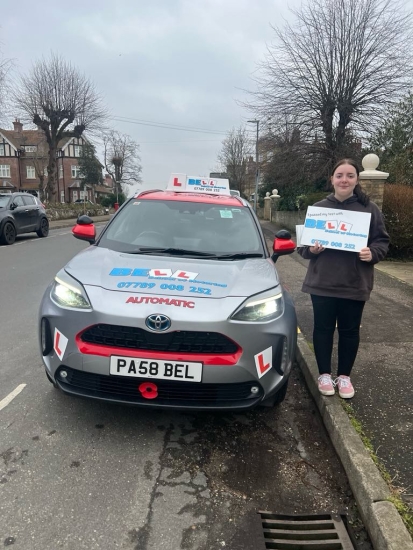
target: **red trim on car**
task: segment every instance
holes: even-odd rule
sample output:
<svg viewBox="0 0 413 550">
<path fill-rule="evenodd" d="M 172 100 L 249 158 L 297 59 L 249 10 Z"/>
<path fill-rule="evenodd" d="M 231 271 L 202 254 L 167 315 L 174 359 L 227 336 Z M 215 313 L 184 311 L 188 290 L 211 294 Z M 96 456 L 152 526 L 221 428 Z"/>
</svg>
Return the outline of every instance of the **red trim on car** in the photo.
<svg viewBox="0 0 413 550">
<path fill-rule="evenodd" d="M 87 343 L 82 341 L 79 334 L 75 339 L 80 353 L 87 355 L 93 355 L 105 357 L 109 357 L 112 355 L 116 355 L 128 357 L 134 357 L 138 356 L 147 359 L 158 359 L 168 361 L 191 362 L 201 362 L 206 365 L 233 366 L 238 362 L 242 354 L 242 349 L 238 348 L 237 352 L 230 354 L 207 354 L 185 353 L 177 353 L 152 351 L 144 350 L 134 350 L 103 345 Z"/>
</svg>

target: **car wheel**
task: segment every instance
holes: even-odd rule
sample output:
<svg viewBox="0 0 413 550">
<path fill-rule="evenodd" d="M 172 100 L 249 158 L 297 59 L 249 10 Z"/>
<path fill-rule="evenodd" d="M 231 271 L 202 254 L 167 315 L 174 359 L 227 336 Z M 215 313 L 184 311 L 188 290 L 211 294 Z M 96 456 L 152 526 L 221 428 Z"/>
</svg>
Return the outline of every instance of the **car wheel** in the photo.
<svg viewBox="0 0 413 550">
<path fill-rule="evenodd" d="M 288 379 L 287 381 L 275 395 L 264 401 L 260 404 L 261 407 L 270 409 L 282 403 L 284 400 L 286 396 L 288 385 Z"/>
<path fill-rule="evenodd" d="M 49 381 L 53 386 L 55 388 L 57 388 L 57 384 L 56 383 L 51 377 L 46 370 L 46 376 Z"/>
<path fill-rule="evenodd" d="M 14 226 L 11 222 L 6 222 L 3 228 L 3 230 L 2 234 L 0 238 L 0 241 L 2 244 L 9 245 L 13 244 L 15 242 L 16 234 L 16 230 Z"/>
<path fill-rule="evenodd" d="M 49 223 L 47 219 L 46 218 L 42 218 L 39 230 L 36 231 L 37 235 L 42 238 L 45 237 L 47 237 L 49 233 Z"/>
<path fill-rule="evenodd" d="M 286 396 L 288 385 L 288 379 L 287 381 L 282 387 L 276 394 L 275 397 L 274 406 L 275 406 L 283 402 Z"/>
</svg>

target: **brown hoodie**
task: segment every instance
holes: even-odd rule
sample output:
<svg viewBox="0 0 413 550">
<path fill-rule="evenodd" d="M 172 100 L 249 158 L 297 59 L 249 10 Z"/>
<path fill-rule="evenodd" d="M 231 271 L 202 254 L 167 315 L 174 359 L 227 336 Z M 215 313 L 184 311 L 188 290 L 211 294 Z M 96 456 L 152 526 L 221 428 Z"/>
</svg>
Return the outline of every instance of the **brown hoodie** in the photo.
<svg viewBox="0 0 413 550">
<path fill-rule="evenodd" d="M 377 205 L 370 201 L 367 206 L 363 206 L 355 195 L 342 202 L 338 201 L 332 193 L 325 199 L 314 204 L 314 206 L 360 212 L 371 213 L 371 218 L 367 245 L 370 249 L 372 254 L 372 262 L 365 262 L 360 260 L 357 252 L 350 252 L 331 249 L 326 249 L 318 254 L 311 253 L 308 246 L 300 247 L 297 252 L 304 258 L 310 260 L 307 272 L 302 288 L 303 292 L 321 296 L 344 298 L 363 301 L 367 301 L 373 288 L 374 274 L 374 265 L 383 259 L 387 253 L 389 242 L 389 236 L 386 231 L 382 214 Z"/>
</svg>

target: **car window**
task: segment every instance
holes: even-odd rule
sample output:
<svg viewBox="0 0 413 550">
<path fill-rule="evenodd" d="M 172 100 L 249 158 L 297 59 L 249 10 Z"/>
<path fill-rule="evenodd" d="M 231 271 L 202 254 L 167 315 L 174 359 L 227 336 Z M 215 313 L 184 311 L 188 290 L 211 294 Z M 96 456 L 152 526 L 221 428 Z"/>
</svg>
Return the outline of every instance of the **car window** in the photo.
<svg viewBox="0 0 413 550">
<path fill-rule="evenodd" d="M 263 253 L 262 242 L 254 220 L 249 208 L 241 205 L 237 206 L 224 206 L 207 203 L 201 203 L 161 200 L 144 200 L 134 199 L 125 205 L 104 233 L 98 245 L 120 251 L 131 251 L 143 246 L 183 248 L 196 251 L 220 254 L 244 252 L 252 252 Z"/>
<path fill-rule="evenodd" d="M 7 196 L 3 195 L 1 196 L 0 197 L 0 207 L 4 207 L 7 206 L 10 200 L 11 196 L 9 195 Z"/>
<path fill-rule="evenodd" d="M 34 197 L 30 196 L 23 196 L 23 200 L 25 205 L 32 205 L 36 204 Z"/>
<path fill-rule="evenodd" d="M 14 205 L 18 207 L 23 206 L 24 206 L 24 204 L 22 196 L 21 196 L 17 195 L 19 196 L 14 197 L 13 202 Z"/>
</svg>

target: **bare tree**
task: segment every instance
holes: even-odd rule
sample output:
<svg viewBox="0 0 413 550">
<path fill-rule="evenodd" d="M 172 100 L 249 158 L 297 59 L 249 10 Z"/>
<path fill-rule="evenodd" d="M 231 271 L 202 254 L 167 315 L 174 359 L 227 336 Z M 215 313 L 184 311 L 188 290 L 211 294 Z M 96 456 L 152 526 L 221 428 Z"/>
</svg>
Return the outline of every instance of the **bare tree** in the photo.
<svg viewBox="0 0 413 550">
<path fill-rule="evenodd" d="M 300 131 L 302 137 L 312 142 L 317 134 L 328 165 L 334 162 L 348 144 L 350 132 L 354 133 L 369 131 L 374 123 L 381 119 L 386 108 L 403 94 L 411 83 L 412 73 L 411 40 L 411 15 L 403 12 L 403 3 L 399 0 L 313 0 L 292 12 L 296 18 L 295 24 L 288 24 L 282 29 L 275 28 L 276 43 L 268 48 L 268 53 L 257 78 L 258 90 L 252 93 L 253 101 L 249 106 L 263 120 L 271 120 L 274 125 L 287 117 Z"/>
<path fill-rule="evenodd" d="M 130 185 L 141 182 L 141 174 L 142 168 L 140 163 L 139 146 L 130 136 L 111 129 L 103 135 L 104 163 L 107 173 L 111 176 L 116 186 L 117 193 L 122 193 L 123 185 Z"/>
<path fill-rule="evenodd" d="M 6 59 L 0 59 L 0 121 L 2 121 L 5 116 L 5 112 L 7 108 L 7 92 L 8 88 L 7 83 L 7 79 L 11 65 L 11 61 Z"/>
<path fill-rule="evenodd" d="M 53 53 L 50 59 L 36 62 L 28 76 L 22 76 L 14 94 L 14 99 L 17 106 L 28 118 L 33 123 L 44 132 L 48 147 L 48 171 L 47 193 L 52 202 L 55 202 L 57 175 L 57 152 L 59 141 L 64 138 L 79 137 L 86 131 L 90 133 L 102 129 L 106 115 L 101 99 L 90 80 L 78 72 L 72 65 Z"/>
<path fill-rule="evenodd" d="M 233 128 L 222 142 L 222 148 L 218 156 L 218 160 L 224 170 L 227 174 L 230 181 L 231 188 L 237 189 L 240 193 L 244 192 L 248 177 L 247 172 L 248 156 L 251 155 L 252 147 L 251 140 L 245 127 L 240 126 L 239 128 Z"/>
</svg>

